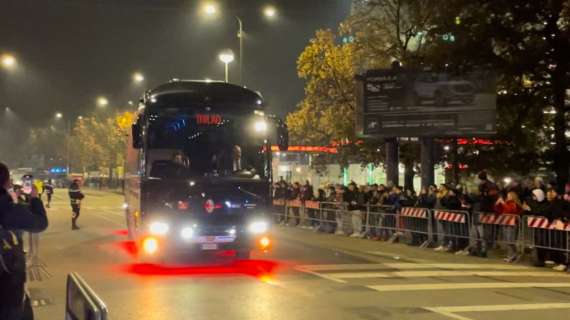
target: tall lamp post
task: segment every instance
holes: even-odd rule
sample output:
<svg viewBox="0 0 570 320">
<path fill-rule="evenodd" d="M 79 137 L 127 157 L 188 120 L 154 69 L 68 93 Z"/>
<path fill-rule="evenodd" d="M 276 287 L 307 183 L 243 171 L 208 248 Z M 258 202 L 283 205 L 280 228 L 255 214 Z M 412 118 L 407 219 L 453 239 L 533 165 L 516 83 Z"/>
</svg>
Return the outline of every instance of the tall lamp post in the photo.
<svg viewBox="0 0 570 320">
<path fill-rule="evenodd" d="M 234 58 L 234 55 L 232 51 L 228 49 L 223 51 L 219 54 L 219 59 L 224 63 L 225 67 L 225 82 L 228 83 L 229 81 L 229 67 L 228 69 L 229 63 L 233 62 Z"/>
<path fill-rule="evenodd" d="M 239 42 L 239 83 L 243 85 L 244 81 L 243 71 L 244 69 L 244 40 L 245 34 L 243 26 L 243 20 L 239 16 L 235 15 L 234 17 L 238 24 L 238 31 L 237 35 Z M 214 16 L 218 14 L 218 4 L 215 2 L 208 2 L 203 6 L 202 11 L 208 16 Z M 277 15 L 277 10 L 274 6 L 268 5 L 263 8 L 263 15 L 268 19 L 275 19 Z"/>
</svg>

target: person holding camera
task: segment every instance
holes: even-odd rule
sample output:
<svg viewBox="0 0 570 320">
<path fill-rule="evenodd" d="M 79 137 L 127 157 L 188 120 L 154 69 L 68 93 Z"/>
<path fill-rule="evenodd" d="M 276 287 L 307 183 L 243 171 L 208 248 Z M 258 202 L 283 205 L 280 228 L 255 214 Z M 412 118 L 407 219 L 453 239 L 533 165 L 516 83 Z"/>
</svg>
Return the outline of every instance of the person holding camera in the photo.
<svg viewBox="0 0 570 320">
<path fill-rule="evenodd" d="M 18 204 L 19 194 L 12 189 L 9 170 L 7 166 L 0 162 L 0 244 L 0 299 L 0 319 L 23 320 L 34 319 L 30 301 L 25 292 L 26 271 L 25 256 L 21 235 L 21 231 L 34 232 L 41 232 L 47 228 L 48 222 L 45 210 L 41 201 L 38 196 L 38 191 L 34 186 L 26 197 L 29 201 L 28 205 Z"/>
<path fill-rule="evenodd" d="M 80 229 L 77 224 L 77 219 L 79 218 L 81 206 L 81 202 L 85 197 L 83 193 L 81 192 L 79 184 L 79 180 L 75 179 L 72 183 L 69 188 L 68 195 L 69 193 L 70 202 L 72 210 L 72 230 L 78 230 Z"/>
</svg>

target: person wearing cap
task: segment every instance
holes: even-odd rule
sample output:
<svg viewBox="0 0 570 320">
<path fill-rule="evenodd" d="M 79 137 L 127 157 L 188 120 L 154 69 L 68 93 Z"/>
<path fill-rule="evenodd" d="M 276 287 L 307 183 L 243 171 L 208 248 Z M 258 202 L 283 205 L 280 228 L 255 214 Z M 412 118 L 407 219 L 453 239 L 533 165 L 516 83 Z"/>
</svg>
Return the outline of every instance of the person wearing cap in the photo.
<svg viewBox="0 0 570 320">
<path fill-rule="evenodd" d="M 541 189 L 535 189 L 531 191 L 532 199 L 528 201 L 523 204 L 523 209 L 529 213 L 529 214 L 548 217 L 550 216 L 550 206 L 546 199 L 545 192 Z"/>
<path fill-rule="evenodd" d="M 550 205 L 546 199 L 546 196 L 543 190 L 537 188 L 531 191 L 532 199 L 523 204 L 523 209 L 526 214 L 546 217 L 551 221 L 550 209 Z M 547 262 L 551 262 L 550 257 L 550 250 L 536 246 L 536 257 L 535 266 L 540 267 L 545 266 Z M 536 244 L 548 245 L 549 241 L 549 232 L 541 229 L 535 229 L 534 236 L 534 240 Z"/>
</svg>

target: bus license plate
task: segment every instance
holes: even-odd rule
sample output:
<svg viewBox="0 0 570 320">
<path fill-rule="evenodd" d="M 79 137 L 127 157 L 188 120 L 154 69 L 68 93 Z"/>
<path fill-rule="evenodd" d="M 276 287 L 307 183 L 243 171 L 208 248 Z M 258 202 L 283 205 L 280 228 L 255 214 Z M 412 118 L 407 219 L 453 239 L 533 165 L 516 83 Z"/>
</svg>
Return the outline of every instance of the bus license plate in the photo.
<svg viewBox="0 0 570 320">
<path fill-rule="evenodd" d="M 214 243 L 205 243 L 207 244 L 202 244 L 201 246 L 202 250 L 216 250 L 218 249 L 218 245 Z"/>
</svg>

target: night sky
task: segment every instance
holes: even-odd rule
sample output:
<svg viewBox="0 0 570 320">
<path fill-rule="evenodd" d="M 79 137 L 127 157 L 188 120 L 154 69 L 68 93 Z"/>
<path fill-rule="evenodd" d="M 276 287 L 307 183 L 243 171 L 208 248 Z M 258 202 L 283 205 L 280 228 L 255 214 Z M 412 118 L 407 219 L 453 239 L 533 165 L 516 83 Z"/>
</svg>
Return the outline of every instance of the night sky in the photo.
<svg viewBox="0 0 570 320">
<path fill-rule="evenodd" d="M 232 63 L 230 70 L 230 81 L 238 82 L 238 54 L 237 26 L 233 14 L 242 17 L 246 33 L 244 61 L 246 86 L 263 93 L 272 112 L 283 115 L 292 110 L 303 96 L 303 82 L 297 78 L 295 66 L 297 58 L 317 28 L 335 28 L 349 14 L 350 0 L 279 0 L 271 2 L 279 9 L 279 18 L 275 21 L 267 21 L 263 16 L 261 10 L 266 1 L 250 0 L 232 0 L 220 1 L 221 15 L 214 19 L 205 19 L 199 14 L 200 1 L 184 0 L 0 0 L 0 52 L 8 51 L 16 55 L 19 62 L 18 70 L 11 73 L 0 70 L 0 107 L 10 107 L 21 119 L 34 125 L 43 125 L 58 111 L 74 116 L 88 113 L 94 109 L 96 96 L 102 95 L 109 97 L 111 107 L 125 107 L 127 101 L 136 99 L 144 91 L 172 78 L 193 79 L 223 79 L 223 65 L 216 56 L 223 48 L 232 48 L 236 54 L 236 62 Z M 147 77 L 144 85 L 136 87 L 131 80 L 132 73 L 139 70 Z"/>
</svg>

